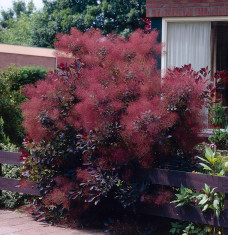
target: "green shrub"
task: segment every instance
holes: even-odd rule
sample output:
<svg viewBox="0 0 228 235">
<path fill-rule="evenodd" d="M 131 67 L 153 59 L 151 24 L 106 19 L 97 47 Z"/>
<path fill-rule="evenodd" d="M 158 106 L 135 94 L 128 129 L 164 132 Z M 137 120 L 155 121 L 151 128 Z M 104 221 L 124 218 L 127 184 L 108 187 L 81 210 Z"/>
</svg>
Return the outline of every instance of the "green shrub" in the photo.
<svg viewBox="0 0 228 235">
<path fill-rule="evenodd" d="M 225 112 L 226 108 L 220 103 L 219 103 L 214 106 L 216 107 L 211 108 L 210 111 L 210 120 L 212 124 L 212 125 L 221 127 L 223 128 L 227 126 L 226 119 L 226 110 Z"/>
<path fill-rule="evenodd" d="M 12 65 L 11 65 L 4 71 L 2 71 L 0 76 L 2 76 L 7 78 L 10 80 L 11 90 L 18 90 L 22 87 L 21 86 L 28 84 L 32 84 L 36 82 L 36 81 L 40 79 L 44 79 L 47 72 L 47 71 L 44 67 L 38 66 L 26 66 L 17 68 Z"/>
<path fill-rule="evenodd" d="M 14 152 L 18 152 L 18 147 L 15 145 L 11 143 L 0 143 L 0 146 L 3 151 Z"/>
<path fill-rule="evenodd" d="M 4 132 L 4 121 L 2 117 L 0 117 L 0 143 L 7 144 L 9 142 L 9 138 L 7 138 Z"/>
<path fill-rule="evenodd" d="M 210 137 L 209 136 L 209 140 L 212 144 L 213 142 L 217 147 L 219 149 L 228 150 L 228 130 L 224 130 L 216 129 L 214 131 L 214 136 Z"/>
<path fill-rule="evenodd" d="M 20 109 L 20 106 L 23 101 L 25 101 L 25 98 L 21 91 L 23 85 L 27 84 L 34 83 L 39 79 L 44 78 L 47 72 L 44 68 L 40 67 L 21 67 L 17 68 L 12 65 L 5 70 L 0 70 L 0 148 L 6 151 L 14 152 L 17 151 L 17 146 L 20 146 L 24 137 L 24 132 L 21 123 L 23 119 Z M 0 199 L 1 204 L 6 208 L 15 208 L 26 203 L 28 196 L 18 193 L 6 191 L 3 190 Z M 2 171 L 3 177 L 20 179 L 21 177 L 20 167 L 4 164 L 2 166 Z"/>
<path fill-rule="evenodd" d="M 204 234 L 213 235 L 221 235 L 222 233 L 222 228 L 216 227 L 210 225 L 206 225 L 190 222 L 181 221 L 180 223 L 179 221 L 175 223 L 171 223 L 172 227 L 170 231 L 170 233 L 175 234 L 179 234 L 186 235 L 191 234 L 206 235 Z"/>
<path fill-rule="evenodd" d="M 3 189 L 2 194 L 0 197 L 0 204 L 4 206 L 6 208 L 16 208 L 22 205 L 26 204 L 26 203 L 29 198 L 29 196 L 27 196 L 21 193 L 12 192 L 4 190 Z M 22 175 L 21 172 L 20 167 L 6 164 L 3 164 L 2 167 L 2 176 L 6 178 L 11 178 L 20 179 Z M 18 151 L 17 147 L 13 144 L 9 143 L 7 144 L 3 144 L 1 143 L 0 145 L 3 150 L 6 151 L 14 152 Z"/>
<path fill-rule="evenodd" d="M 24 137 L 24 132 L 21 123 L 23 119 L 21 114 L 20 107 L 21 103 L 26 100 L 21 91 L 23 85 L 27 84 L 34 83 L 39 79 L 44 78 L 47 72 L 44 68 L 38 67 L 23 67 L 17 68 L 12 65 L 5 70 L 0 70 L 0 117 L 2 117 L 4 124 L 2 124 L 5 135 L 10 138 L 10 142 L 20 146 Z"/>
<path fill-rule="evenodd" d="M 204 188 L 200 190 L 193 190 L 188 188 L 184 188 L 182 184 L 180 189 L 176 195 L 176 199 L 170 203 L 177 203 L 176 207 L 187 205 L 196 206 L 201 208 L 202 212 L 210 210 L 213 210 L 219 219 L 220 214 L 224 209 L 224 205 L 225 193 L 215 192 L 215 188 L 211 189 L 206 183 Z M 220 152 L 217 152 L 215 146 L 211 145 L 212 146 L 205 146 L 204 156 L 200 157 L 196 157 L 199 161 L 199 167 L 198 172 L 210 175 L 224 176 L 228 169 L 228 162 L 226 157 L 222 156 Z M 173 234 L 198 234 L 200 235 L 209 234 L 213 235 L 222 234 L 222 229 L 214 226 L 200 224 L 196 223 L 182 222 L 178 221 L 177 223 L 171 223 L 172 227 L 170 231 Z"/>
<path fill-rule="evenodd" d="M 2 194 L 0 197 L 0 204 L 4 206 L 6 208 L 16 208 L 27 203 L 29 196 L 26 195 L 21 193 L 14 192 L 3 190 L 2 189 Z M 10 165 L 6 164 L 3 164 L 2 167 L 2 173 L 3 177 L 7 178 L 11 178 L 20 179 L 21 177 L 21 172 L 20 167 Z"/>
</svg>

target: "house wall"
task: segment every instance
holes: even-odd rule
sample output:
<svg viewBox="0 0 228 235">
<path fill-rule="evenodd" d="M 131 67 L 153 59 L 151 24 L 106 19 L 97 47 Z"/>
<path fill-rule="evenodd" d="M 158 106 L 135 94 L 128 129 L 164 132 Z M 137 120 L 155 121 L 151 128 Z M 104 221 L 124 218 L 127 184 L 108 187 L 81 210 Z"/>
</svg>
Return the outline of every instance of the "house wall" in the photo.
<svg viewBox="0 0 228 235">
<path fill-rule="evenodd" d="M 48 69 L 52 69 L 55 68 L 57 63 L 55 54 L 55 50 L 42 48 L 30 47 L 12 45 L 4 44 L 0 44 L 0 69 L 3 69 L 7 67 L 11 64 L 15 64 L 15 66 L 31 66 L 33 65 L 38 66 L 42 66 Z"/>
<path fill-rule="evenodd" d="M 228 0 L 147 0 L 147 17 L 192 17 L 197 16 L 195 17 L 204 16 L 228 16 Z"/>
<path fill-rule="evenodd" d="M 38 66 L 42 66 L 48 69 L 56 68 L 55 67 L 56 63 L 56 59 L 55 58 L 51 58 L 38 56 L 33 56 L 16 54 L 2 53 L 0 51 L 0 69 L 3 69 L 7 67 L 11 64 L 15 64 L 16 67 L 23 66 L 31 66 L 33 65 Z"/>
<path fill-rule="evenodd" d="M 171 22 L 173 20 L 178 22 L 187 21 L 197 20 L 198 21 L 202 21 L 206 20 L 210 18 L 210 21 L 216 20 L 219 21 L 227 21 L 228 13 L 228 0 L 147 0 L 146 3 L 147 13 L 147 17 L 151 18 L 151 29 L 157 29 L 159 33 L 158 41 L 166 42 L 167 26 L 167 21 Z M 161 64 L 159 59 L 159 63 L 158 64 L 161 69 L 167 68 L 162 61 Z M 165 59 L 165 54 L 161 57 L 163 57 L 163 62 Z"/>
</svg>

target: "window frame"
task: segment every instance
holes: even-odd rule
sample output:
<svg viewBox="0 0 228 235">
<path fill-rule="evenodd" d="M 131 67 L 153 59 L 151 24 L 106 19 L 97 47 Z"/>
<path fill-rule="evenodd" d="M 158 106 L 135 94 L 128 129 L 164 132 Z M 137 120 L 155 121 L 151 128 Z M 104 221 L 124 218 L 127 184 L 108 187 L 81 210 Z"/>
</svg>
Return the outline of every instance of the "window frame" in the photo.
<svg viewBox="0 0 228 235">
<path fill-rule="evenodd" d="M 162 41 L 163 45 L 161 59 L 161 71 L 162 77 L 163 77 L 167 68 L 167 58 L 166 54 L 167 48 L 167 35 L 168 23 L 174 22 L 181 23 L 186 22 L 184 23 L 199 22 L 204 22 L 223 21 L 228 21 L 228 16 L 219 16 L 215 17 L 166 17 L 162 18 Z"/>
</svg>

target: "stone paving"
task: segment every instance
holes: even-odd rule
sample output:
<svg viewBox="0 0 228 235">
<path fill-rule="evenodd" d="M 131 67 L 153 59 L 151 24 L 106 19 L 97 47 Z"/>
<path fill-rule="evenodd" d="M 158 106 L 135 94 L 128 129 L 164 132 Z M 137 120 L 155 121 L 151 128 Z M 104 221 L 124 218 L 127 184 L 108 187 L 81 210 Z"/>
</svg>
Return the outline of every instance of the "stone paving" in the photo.
<svg viewBox="0 0 228 235">
<path fill-rule="evenodd" d="M 0 210 L 0 235 L 55 235 L 102 235 L 105 233 L 96 231 L 78 230 L 65 228 L 53 226 L 47 224 L 34 221 L 31 217 L 26 215 L 27 214 L 12 211 L 8 210 Z"/>
</svg>

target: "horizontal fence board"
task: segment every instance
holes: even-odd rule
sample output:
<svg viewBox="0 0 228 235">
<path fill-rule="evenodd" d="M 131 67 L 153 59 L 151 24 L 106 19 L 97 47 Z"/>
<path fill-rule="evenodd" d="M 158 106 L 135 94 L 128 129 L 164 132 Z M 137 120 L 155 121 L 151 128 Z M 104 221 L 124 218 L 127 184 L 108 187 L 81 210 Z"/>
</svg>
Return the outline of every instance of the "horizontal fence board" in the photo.
<svg viewBox="0 0 228 235">
<path fill-rule="evenodd" d="M 219 218 L 218 219 L 213 211 L 202 213 L 201 209 L 197 207 L 187 206 L 179 207 L 175 207 L 175 205 L 173 204 L 166 204 L 162 206 L 158 206 L 144 205 L 139 207 L 138 210 L 139 211 L 145 214 L 157 216 L 170 218 L 185 221 L 197 222 L 203 224 L 207 224 L 221 227 L 228 228 L 228 212 L 227 210 L 222 212 Z"/>
<path fill-rule="evenodd" d="M 21 155 L 21 153 L 17 153 L 11 152 L 0 151 L 0 163 L 5 164 L 9 164 L 18 166 L 22 166 L 23 165 L 20 161 L 19 159 Z"/>
<path fill-rule="evenodd" d="M 23 187 L 19 187 L 20 183 L 20 180 L 6 178 L 0 177 L 0 190 L 4 190 L 16 192 L 21 193 L 27 194 L 31 195 L 40 196 L 40 192 L 37 188 L 35 183 L 29 183 L 29 185 Z"/>
<path fill-rule="evenodd" d="M 212 188 L 216 188 L 217 193 L 218 192 L 227 193 L 228 195 L 228 177 L 213 176 L 211 175 L 199 174 L 187 172 L 176 171 L 172 170 L 160 169 L 142 169 L 142 174 L 150 178 L 152 184 L 156 184 L 168 186 L 180 187 L 182 183 L 184 187 L 195 189 L 201 189 L 205 187 L 205 184 L 209 185 Z"/>
</svg>

